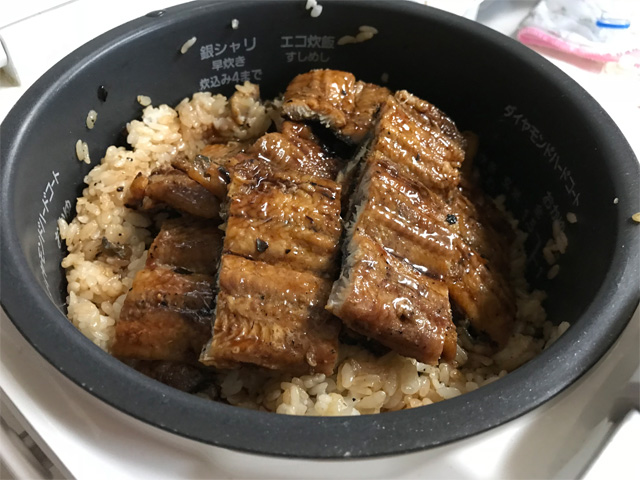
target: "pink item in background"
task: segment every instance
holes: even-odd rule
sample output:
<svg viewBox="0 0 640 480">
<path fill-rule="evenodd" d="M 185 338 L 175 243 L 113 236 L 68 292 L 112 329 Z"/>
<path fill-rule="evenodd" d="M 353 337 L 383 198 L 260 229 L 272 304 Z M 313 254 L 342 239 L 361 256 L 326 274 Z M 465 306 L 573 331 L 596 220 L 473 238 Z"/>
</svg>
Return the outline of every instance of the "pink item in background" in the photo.
<svg viewBox="0 0 640 480">
<path fill-rule="evenodd" d="M 630 26 L 637 21 L 640 14 L 640 3 L 622 2 L 615 0 L 541 0 L 522 23 L 517 35 L 519 41 L 526 45 L 548 48 L 595 62 L 617 64 L 624 69 L 640 70 L 640 37 Z"/>
<path fill-rule="evenodd" d="M 612 52 L 604 52 L 599 49 L 591 48 L 587 45 L 570 42 L 539 28 L 531 26 L 528 26 L 521 29 L 517 35 L 518 40 L 524 44 L 534 46 L 546 47 L 598 62 L 617 62 L 624 56 L 631 56 L 635 57 L 635 67 L 640 69 L 640 49 L 637 48 L 626 51 Z"/>
</svg>

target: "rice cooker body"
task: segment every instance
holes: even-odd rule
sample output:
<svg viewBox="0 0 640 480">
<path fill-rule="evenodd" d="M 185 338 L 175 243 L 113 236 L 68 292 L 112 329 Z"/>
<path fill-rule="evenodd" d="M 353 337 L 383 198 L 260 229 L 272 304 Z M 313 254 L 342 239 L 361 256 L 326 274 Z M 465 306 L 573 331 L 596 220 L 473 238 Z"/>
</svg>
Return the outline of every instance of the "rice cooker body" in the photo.
<svg viewBox="0 0 640 480">
<path fill-rule="evenodd" d="M 640 236 L 633 234 L 626 206 L 640 204 L 638 163 L 621 133 L 599 105 L 569 78 L 540 57 L 514 41 L 467 20 L 407 2 L 326 2 L 320 17 L 311 17 L 303 2 L 274 1 L 196 2 L 153 13 L 108 32 L 78 49 L 47 72 L 18 103 L 2 124 L 2 306 L 20 331 L 39 352 L 69 378 L 109 404 L 152 425 L 203 442 L 239 450 L 290 457 L 349 458 L 403 453 L 442 445 L 488 430 L 535 408 L 571 384 L 600 358 L 624 328 L 638 302 Z M 507 195 L 507 204 L 529 234 L 528 276 L 535 287 L 548 291 L 547 311 L 554 320 L 573 323 L 568 332 L 546 352 L 504 378 L 477 391 L 431 406 L 380 415 L 344 418 L 299 418 L 246 410 L 184 394 L 141 375 L 100 350 L 78 332 L 65 317 L 66 282 L 60 263 L 65 253 L 57 234 L 56 219 L 73 216 L 75 199 L 82 193 L 84 176 L 99 161 L 108 145 L 126 145 L 126 122 L 141 115 L 137 95 L 148 95 L 155 104 L 174 105 L 197 90 L 231 94 L 236 83 L 258 82 L 263 98 L 277 97 L 294 75 L 317 67 L 352 71 L 359 79 L 409 91 L 429 100 L 450 115 L 461 129 L 477 133 L 480 147 L 475 162 L 482 173 L 487 192 Z M 563 221 L 567 212 L 575 213 L 580 221 L 565 228 L 571 246 L 562 258 L 561 275 L 550 281 L 541 251 L 556 219 Z M 343 36 L 356 36 L 363 25 L 373 26 L 379 32 L 364 42 L 344 44 Z M 77 161 L 75 146 L 78 139 L 88 143 L 91 165 Z M 84 123 L 90 109 L 98 112 L 97 124 L 90 131 Z"/>
</svg>

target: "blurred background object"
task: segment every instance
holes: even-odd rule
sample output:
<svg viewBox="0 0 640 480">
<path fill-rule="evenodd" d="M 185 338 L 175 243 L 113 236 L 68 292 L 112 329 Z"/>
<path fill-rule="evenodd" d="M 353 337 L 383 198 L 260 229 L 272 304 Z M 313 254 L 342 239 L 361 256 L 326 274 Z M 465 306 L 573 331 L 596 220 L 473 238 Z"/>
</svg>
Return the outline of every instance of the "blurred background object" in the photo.
<svg viewBox="0 0 640 480">
<path fill-rule="evenodd" d="M 619 68 L 629 70 L 636 68 L 640 74 L 640 38 L 637 27 L 637 19 L 640 8 L 640 2 L 634 1 L 604 0 L 542 0 L 522 22 L 517 37 L 522 43 L 533 46 L 545 47 L 596 62 L 618 64 Z"/>
</svg>

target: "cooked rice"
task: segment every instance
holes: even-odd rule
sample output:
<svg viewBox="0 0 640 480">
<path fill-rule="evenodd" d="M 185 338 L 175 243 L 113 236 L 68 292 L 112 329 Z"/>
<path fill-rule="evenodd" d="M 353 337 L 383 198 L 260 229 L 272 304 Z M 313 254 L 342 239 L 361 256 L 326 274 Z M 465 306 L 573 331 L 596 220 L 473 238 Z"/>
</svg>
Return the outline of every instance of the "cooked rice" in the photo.
<svg viewBox="0 0 640 480">
<path fill-rule="evenodd" d="M 362 32 L 367 32 L 375 34 L 379 33 L 379 32 L 375 27 L 367 25 L 362 25 L 359 27 L 359 31 Z"/>
<path fill-rule="evenodd" d="M 349 35 L 345 35 L 338 39 L 337 44 L 338 45 L 340 46 L 352 43 L 356 43 L 356 37 Z"/>
<path fill-rule="evenodd" d="M 88 113 L 86 120 L 86 124 L 87 128 L 92 129 L 94 128 L 97 118 L 97 112 L 94 110 L 90 110 Z"/>
<path fill-rule="evenodd" d="M 310 16 L 315 18 L 320 16 L 322 12 L 323 8 L 322 5 L 318 5 L 317 0 L 307 0 L 305 7 L 306 10 L 310 10 Z"/>
<path fill-rule="evenodd" d="M 152 103 L 152 101 L 150 97 L 145 95 L 138 95 L 137 98 L 137 102 L 141 105 L 145 107 L 148 106 Z"/>
<path fill-rule="evenodd" d="M 552 225 L 552 228 L 555 245 L 555 249 L 561 254 L 566 253 L 566 249 L 568 245 L 568 240 L 566 235 L 562 229 L 560 222 L 557 220 L 555 220 Z"/>
<path fill-rule="evenodd" d="M 197 38 L 194 36 L 185 42 L 180 49 L 180 54 L 185 54 L 196 42 Z"/>
<path fill-rule="evenodd" d="M 337 42 L 337 45 L 344 45 L 354 43 L 360 43 L 369 40 L 375 36 L 379 31 L 374 27 L 366 25 L 359 26 L 359 32 L 355 36 L 347 35 L 342 36 Z"/>
<path fill-rule="evenodd" d="M 547 277 L 550 279 L 554 278 L 558 273 L 560 267 L 555 268 L 559 256 L 565 253 L 568 246 L 568 239 L 562 228 L 562 225 L 559 220 L 554 220 L 552 224 L 552 236 L 545 245 L 542 250 L 543 256 L 547 262 L 552 267 L 548 272 Z"/>
<path fill-rule="evenodd" d="M 88 144 L 80 139 L 76 143 L 75 147 L 76 155 L 79 161 L 83 162 L 90 165 L 90 158 L 89 153 Z"/>
<path fill-rule="evenodd" d="M 356 43 L 360 43 L 370 39 L 375 35 L 374 33 L 366 31 L 362 32 L 360 32 L 356 35 L 355 39 Z"/>
<path fill-rule="evenodd" d="M 76 327 L 102 349 L 109 351 L 122 305 L 136 273 L 144 267 L 151 238 L 150 227 L 155 219 L 125 208 L 124 201 L 130 184 L 139 171 L 147 175 L 179 153 L 193 158 L 208 142 L 256 138 L 263 134 L 277 115 L 278 101 L 261 103 L 257 87 L 247 82 L 237 87 L 232 99 L 206 92 L 184 99 L 174 110 L 166 105 L 145 107 L 140 120 L 133 120 L 127 126 L 129 148 L 110 146 L 100 163 L 84 179 L 87 185 L 77 203 L 77 215 L 70 223 L 59 219 L 60 235 L 66 242 L 69 253 L 62 262 L 68 281 L 68 317 Z M 298 377 L 247 367 L 219 374 L 221 397 L 233 405 L 293 415 L 359 415 L 417 407 L 457 396 L 493 382 L 532 358 L 555 341 L 570 326 L 566 321 L 555 327 L 547 318 L 542 304 L 544 292 L 530 290 L 524 276 L 526 259 L 524 250 L 525 234 L 519 230 L 512 254 L 512 281 L 516 291 L 518 312 L 514 334 L 503 350 L 493 355 L 484 347 L 470 343 L 470 338 L 460 335 L 456 361 L 430 366 L 391 352 L 379 358 L 362 347 L 342 345 L 336 372 L 330 376 L 319 374 Z M 102 238 L 129 247 L 129 256 L 124 260 L 101 254 Z M 566 249 L 566 238 L 558 234 L 550 253 Z M 504 199 L 500 198 L 496 205 L 504 210 Z"/>
<path fill-rule="evenodd" d="M 314 18 L 316 18 L 320 16 L 322 12 L 323 8 L 323 6 L 321 5 L 315 5 L 311 10 L 310 12 L 310 16 Z"/>
</svg>

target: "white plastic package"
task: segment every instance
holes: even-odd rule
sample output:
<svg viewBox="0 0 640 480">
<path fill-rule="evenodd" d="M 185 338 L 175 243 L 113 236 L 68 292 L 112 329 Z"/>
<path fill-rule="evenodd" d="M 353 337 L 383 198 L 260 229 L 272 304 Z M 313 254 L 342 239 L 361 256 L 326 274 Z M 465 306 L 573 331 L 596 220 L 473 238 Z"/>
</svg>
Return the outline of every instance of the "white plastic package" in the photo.
<svg viewBox="0 0 640 480">
<path fill-rule="evenodd" d="M 638 33 L 640 6 L 640 1 L 620 0 L 542 0 L 523 22 L 518 32 L 518 38 L 522 43 L 533 46 L 546 47 L 591 60 L 604 63 L 615 62 L 626 68 L 636 69 L 640 70 L 640 37 Z"/>
</svg>

